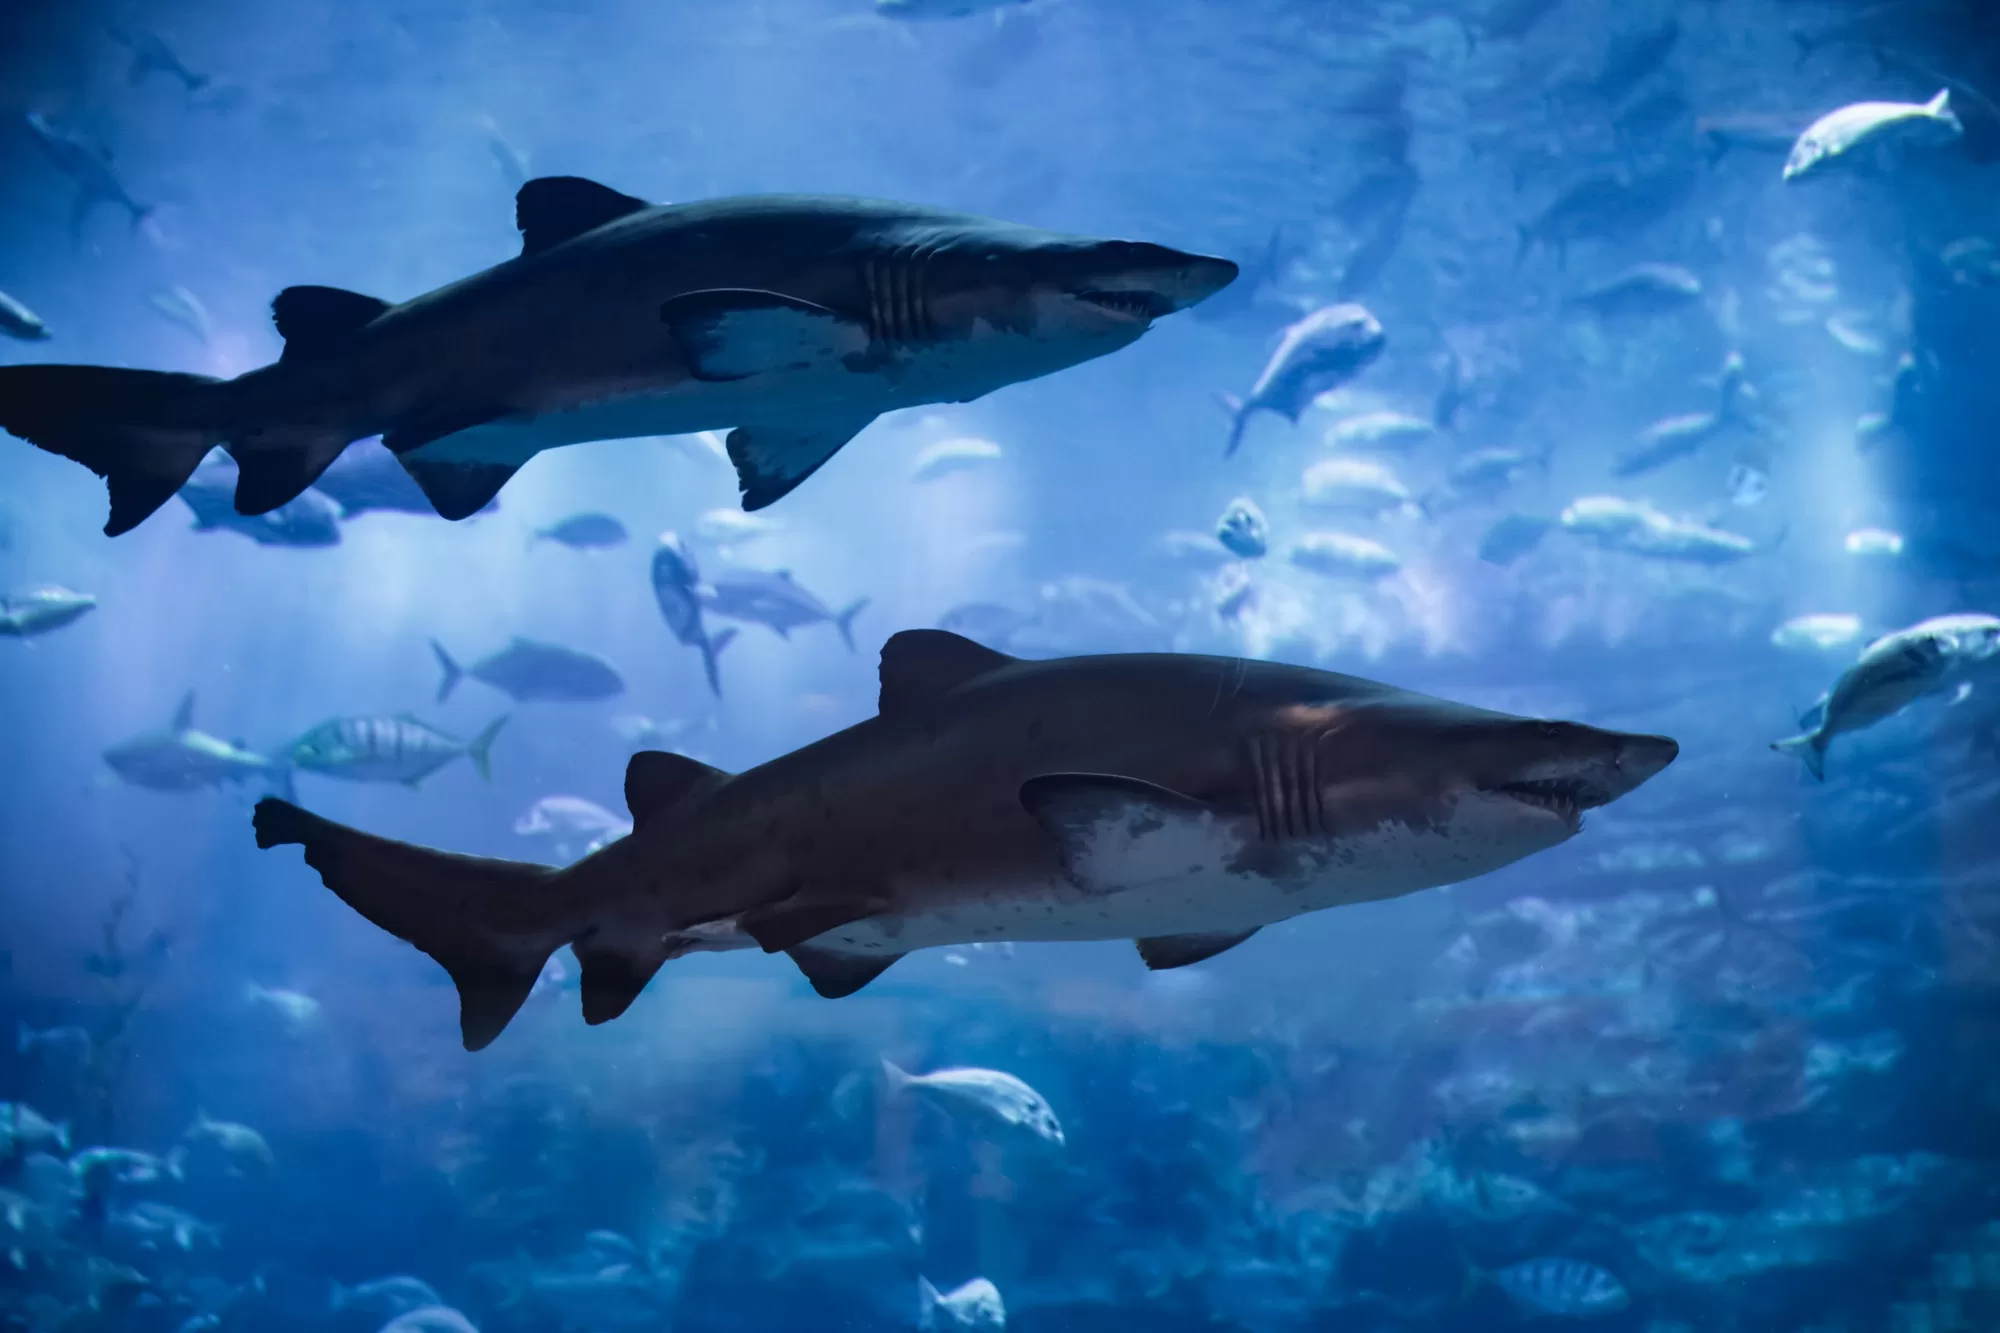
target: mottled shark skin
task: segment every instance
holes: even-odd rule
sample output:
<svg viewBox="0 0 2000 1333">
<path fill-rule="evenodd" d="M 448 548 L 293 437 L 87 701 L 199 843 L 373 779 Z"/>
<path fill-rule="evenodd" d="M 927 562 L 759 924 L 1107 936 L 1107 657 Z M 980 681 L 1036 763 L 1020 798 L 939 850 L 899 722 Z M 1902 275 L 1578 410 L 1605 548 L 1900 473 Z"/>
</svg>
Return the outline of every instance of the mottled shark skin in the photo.
<svg viewBox="0 0 2000 1333">
<path fill-rule="evenodd" d="M 259 846 L 303 843 L 307 861 L 350 907 L 439 960 L 458 980 L 467 1048 L 487 1045 L 521 1005 L 550 952 L 572 944 L 581 962 L 584 1017 L 594 1024 L 621 1014 L 664 961 L 692 951 L 755 947 L 788 952 L 823 996 L 850 995 L 913 949 L 983 941 L 1136 940 L 1150 967 L 1178 967 L 1222 952 L 1266 925 L 1325 908 L 1403 895 L 1485 873 L 1574 837 L 1583 811 L 1624 796 L 1676 757 L 1673 740 L 1493 713 L 1319 670 L 1254 661 L 1164 653 L 1020 661 L 939 629 L 898 633 L 884 648 L 879 716 L 736 776 L 660 751 L 635 755 L 625 781 L 635 832 L 565 870 L 453 856 L 346 829 L 279 800 L 260 803 L 255 820 Z"/>
<path fill-rule="evenodd" d="M 1236 265 L 1147 243 L 1070 236 L 921 206 L 830 196 L 770 195 L 659 207 L 578 177 L 529 180 L 516 196 L 522 255 L 399 305 L 330 287 L 289 287 L 273 301 L 273 317 L 286 342 L 281 360 L 232 380 L 91 366 L 0 367 L 0 427 L 94 469 L 110 486 L 110 536 L 135 527 L 187 478 L 208 448 L 224 444 L 240 465 L 236 505 L 246 515 L 275 509 L 312 484 L 351 442 L 379 434 L 444 518 L 461 519 L 485 506 L 519 467 L 543 450 L 580 442 L 733 428 L 727 445 L 748 510 L 785 496 L 881 412 L 921 404 L 964 401 L 1116 351 L 1137 340 L 1157 319 L 1208 298 L 1236 277 Z"/>
</svg>

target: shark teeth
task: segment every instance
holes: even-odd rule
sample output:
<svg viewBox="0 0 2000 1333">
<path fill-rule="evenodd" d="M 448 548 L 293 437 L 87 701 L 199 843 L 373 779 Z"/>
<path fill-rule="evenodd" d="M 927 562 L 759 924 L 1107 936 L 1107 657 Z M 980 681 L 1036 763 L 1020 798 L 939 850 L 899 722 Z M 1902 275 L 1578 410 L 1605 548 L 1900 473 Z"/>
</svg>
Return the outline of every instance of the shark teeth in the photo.
<svg viewBox="0 0 2000 1333">
<path fill-rule="evenodd" d="M 1172 303 L 1157 293 L 1134 290 L 1091 290 L 1076 293 L 1077 298 L 1112 312 L 1136 319 L 1149 321 L 1173 312 Z"/>
<path fill-rule="evenodd" d="M 1498 785 L 1488 790 L 1527 804 L 1550 810 L 1572 824 L 1579 823 L 1583 811 L 1606 803 L 1608 798 L 1601 792 L 1586 782 L 1575 779 L 1555 778 L 1528 780 Z"/>
</svg>

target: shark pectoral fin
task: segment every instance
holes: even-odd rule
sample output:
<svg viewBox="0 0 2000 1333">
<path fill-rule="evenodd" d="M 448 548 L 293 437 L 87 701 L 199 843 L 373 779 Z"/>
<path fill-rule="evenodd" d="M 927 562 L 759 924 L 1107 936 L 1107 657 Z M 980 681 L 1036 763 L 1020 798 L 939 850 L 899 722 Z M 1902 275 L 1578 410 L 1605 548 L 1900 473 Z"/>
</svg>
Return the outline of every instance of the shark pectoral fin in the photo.
<svg viewBox="0 0 2000 1333">
<path fill-rule="evenodd" d="M 721 383 L 775 372 L 807 370 L 866 352 L 872 340 L 868 328 L 826 307 L 773 292 L 750 289 L 712 289 L 686 293 L 666 301 L 660 311 L 694 379 Z"/>
<path fill-rule="evenodd" d="M 643 751 L 634 755 L 629 762 L 624 784 L 625 799 L 636 829 L 644 827 L 704 783 L 728 778 L 725 771 L 681 755 L 663 751 Z"/>
<path fill-rule="evenodd" d="M 405 456 L 399 460 L 437 513 L 448 520 L 459 520 L 477 513 L 493 500 L 518 469 L 515 464 L 435 461 Z"/>
<path fill-rule="evenodd" d="M 523 238 L 522 255 L 530 255 L 549 248 L 628 215 L 654 207 L 649 202 L 622 193 L 583 177 L 559 176 L 527 180 L 516 194 L 516 222 Z"/>
<path fill-rule="evenodd" d="M 867 955 L 846 954 L 803 946 L 796 946 L 786 951 L 820 997 L 832 999 L 844 998 L 861 990 L 901 958 L 903 954 Z"/>
<path fill-rule="evenodd" d="M 886 717 L 940 697 L 960 685 L 1019 660 L 954 633 L 936 629 L 903 630 L 891 636 L 882 649 L 879 674 L 880 682 L 878 712 Z"/>
<path fill-rule="evenodd" d="M 796 892 L 791 897 L 742 913 L 738 921 L 739 930 L 753 938 L 766 953 L 787 952 L 826 932 L 887 911 L 888 901 L 882 898 L 808 896 Z"/>
<path fill-rule="evenodd" d="M 1208 872 L 1224 874 L 1249 840 L 1236 821 L 1195 799 L 1142 780 L 1113 775 L 1064 773 L 1032 777 L 1020 787 L 1019 800 L 1055 842 L 1065 871 L 1077 886 L 1091 892 L 1110 892 L 1152 882 Z"/>
<path fill-rule="evenodd" d="M 856 422 L 835 422 L 818 425 L 737 427 L 727 437 L 727 452 L 738 474 L 743 510 L 753 513 L 777 501 L 801 483 L 872 421 L 872 417 Z"/>
<path fill-rule="evenodd" d="M 1141 958 L 1150 970 L 1166 970 L 1187 966 L 1207 960 L 1242 943 L 1255 934 L 1257 930 L 1238 932 L 1191 934 L 1145 938 L 1135 940 Z"/>
<path fill-rule="evenodd" d="M 321 352 L 339 346 L 361 328 L 391 308 L 390 302 L 339 288 L 309 285 L 284 288 L 272 301 L 272 319 L 285 344 L 280 360 Z"/>
<path fill-rule="evenodd" d="M 580 942 L 571 946 L 581 968 L 580 988 L 583 1017 L 588 1025 L 598 1025 L 621 1016 L 636 999 L 667 959 L 665 951 L 644 955 L 614 948 L 596 947 Z"/>
</svg>

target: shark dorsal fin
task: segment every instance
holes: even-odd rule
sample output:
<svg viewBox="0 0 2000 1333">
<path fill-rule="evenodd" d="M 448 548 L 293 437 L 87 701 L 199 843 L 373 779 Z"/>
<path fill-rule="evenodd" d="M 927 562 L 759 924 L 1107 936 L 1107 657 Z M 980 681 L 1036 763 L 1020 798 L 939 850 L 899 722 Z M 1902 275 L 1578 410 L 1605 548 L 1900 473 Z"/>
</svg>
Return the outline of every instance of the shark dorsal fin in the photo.
<svg viewBox="0 0 2000 1333">
<path fill-rule="evenodd" d="M 886 717 L 938 697 L 964 683 L 1019 660 L 953 633 L 935 628 L 900 631 L 885 643 L 881 655 L 879 713 Z"/>
<path fill-rule="evenodd" d="M 361 328 L 391 308 L 389 301 L 334 287 L 305 285 L 285 288 L 272 301 L 272 318 L 285 344 L 281 359 L 303 354 L 314 354 L 339 345 Z"/>
<path fill-rule="evenodd" d="M 173 716 L 171 727 L 174 732 L 184 732 L 192 729 L 195 706 L 195 692 L 191 690 L 184 695 Z"/>
<path fill-rule="evenodd" d="M 519 189 L 516 199 L 516 221 L 523 238 L 523 255 L 533 255 L 635 212 L 651 208 L 651 204 L 582 177 L 556 176 L 531 179 Z"/>
<path fill-rule="evenodd" d="M 643 751 L 634 755 L 629 763 L 624 786 L 626 802 L 636 830 L 644 827 L 705 783 L 726 778 L 724 771 L 688 757 L 665 751 Z"/>
</svg>

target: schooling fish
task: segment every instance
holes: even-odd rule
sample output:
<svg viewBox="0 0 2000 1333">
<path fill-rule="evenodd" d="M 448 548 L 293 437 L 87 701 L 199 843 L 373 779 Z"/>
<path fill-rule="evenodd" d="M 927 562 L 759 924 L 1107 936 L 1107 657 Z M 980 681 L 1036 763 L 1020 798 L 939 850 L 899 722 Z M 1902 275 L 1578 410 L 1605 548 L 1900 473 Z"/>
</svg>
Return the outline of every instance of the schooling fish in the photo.
<svg viewBox="0 0 2000 1333">
<path fill-rule="evenodd" d="M 585 512 L 572 515 L 546 527 L 537 529 L 533 536 L 534 541 L 550 540 L 574 550 L 604 549 L 624 544 L 629 535 L 624 525 L 614 516 L 599 512 Z"/>
<path fill-rule="evenodd" d="M 1783 168 L 1782 180 L 1794 181 L 1848 154 L 1865 143 L 1878 141 L 1891 132 L 1907 133 L 1921 126 L 1941 138 L 1956 138 L 1963 133 L 1961 123 L 1949 105 L 1949 89 L 1941 90 L 1926 103 L 1862 102 L 1844 106 L 1818 119 L 1798 137 Z"/>
<path fill-rule="evenodd" d="M 984 1068 L 949 1068 L 922 1075 L 912 1075 L 884 1057 L 881 1064 L 890 1093 L 916 1092 L 972 1126 L 990 1132 L 997 1130 L 1008 1136 L 1032 1139 L 1058 1147 L 1064 1146 L 1064 1135 L 1056 1115 L 1043 1096 L 1031 1086 L 1012 1074 Z"/>
<path fill-rule="evenodd" d="M 324 286 L 288 287 L 272 303 L 285 351 L 278 362 L 233 379 L 94 366 L 0 367 L 0 427 L 105 476 L 112 499 L 107 534 L 129 531 L 174 493 L 211 447 L 226 444 L 242 469 L 235 505 L 250 516 L 281 506 L 312 484 L 350 442 L 379 434 L 446 519 L 478 512 L 534 454 L 570 443 L 734 428 L 726 446 L 748 511 L 783 498 L 882 412 L 927 403 L 962 402 L 1114 352 L 1136 341 L 1158 319 L 1204 300 L 1235 278 L 1237 265 L 1148 243 L 1089 239 L 908 204 L 787 194 L 657 206 L 576 176 L 529 180 L 516 197 L 521 256 L 401 304 Z"/>
<path fill-rule="evenodd" d="M 702 583 L 693 551 L 676 533 L 662 532 L 651 563 L 651 580 L 656 602 L 670 630 L 682 644 L 698 648 L 702 656 L 705 675 L 713 694 L 721 696 L 718 659 L 722 650 L 737 632 L 733 628 L 711 636 L 703 616 L 704 599 L 712 592 Z"/>
<path fill-rule="evenodd" d="M 21 302 L 4 292 L 0 292 L 0 332 L 22 341 L 41 341 L 49 339 L 52 335 L 44 321 Z"/>
<path fill-rule="evenodd" d="M 599 655 L 515 635 L 505 647 L 462 668 L 436 639 L 430 642 L 442 672 L 436 702 L 445 703 L 461 679 L 468 675 L 508 694 L 518 702 L 584 702 L 614 697 L 625 692 L 625 683 L 615 667 Z"/>
<path fill-rule="evenodd" d="M 855 648 L 852 632 L 853 621 L 871 600 L 864 596 L 837 612 L 813 594 L 796 583 L 789 571 L 732 570 L 721 573 L 699 590 L 704 608 L 716 616 L 766 625 L 784 638 L 794 629 L 817 623 L 833 623 L 850 652 Z"/>
<path fill-rule="evenodd" d="M 1350 381 L 1375 361 L 1386 347 L 1386 335 L 1376 316 L 1360 305 L 1348 303 L 1323 307 L 1290 326 L 1246 398 L 1225 397 L 1225 405 L 1232 413 L 1232 426 L 1225 454 L 1232 455 L 1239 448 L 1249 417 L 1259 410 L 1278 413 L 1294 423 L 1315 398 Z"/>
<path fill-rule="evenodd" d="M 290 747 L 289 762 L 300 770 L 349 781 L 401 783 L 412 787 L 462 755 L 469 758 L 483 779 L 491 782 L 490 747 L 508 716 L 497 717 L 470 742 L 460 741 L 406 713 L 391 717 L 355 717 L 331 719 L 310 730 Z"/>
<path fill-rule="evenodd" d="M 38 112 L 28 112 L 24 118 L 29 131 L 54 166 L 78 188 L 71 216 L 72 234 L 78 233 L 91 211 L 102 202 L 125 208 L 135 227 L 154 211 L 151 207 L 135 200 L 111 168 L 109 153 L 75 134 L 58 128 Z M 179 477 L 184 478 L 208 451 L 205 447 L 191 457 Z M 157 508 L 178 485 L 178 480 L 153 499 L 152 508 Z"/>
<path fill-rule="evenodd" d="M 96 607 L 96 597 L 54 585 L 44 585 L 0 594 L 0 638 L 30 638 L 71 624 Z"/>
<path fill-rule="evenodd" d="M 1328 907 L 1398 896 L 1482 874 L 1575 837 L 1584 812 L 1628 795 L 1677 756 L 1673 740 L 1485 711 L 1314 668 L 1176 653 L 1019 660 L 941 630 L 894 635 L 883 648 L 879 716 L 734 776 L 686 757 L 651 751 L 632 758 L 624 784 L 635 832 L 565 869 L 452 855 L 348 829 L 283 801 L 261 801 L 253 822 L 260 847 L 299 843 L 325 883 L 367 919 L 432 955 L 458 982 L 467 1048 L 487 1046 L 517 1011 L 555 950 L 574 946 L 586 1022 L 617 1018 L 667 959 L 703 949 L 787 952 L 822 996 L 852 995 L 913 949 L 980 942 L 1135 938 L 1150 968 L 1182 967 L 1226 951 L 1271 923 Z"/>
<path fill-rule="evenodd" d="M 102 757 L 110 768 L 129 784 L 157 791 L 189 791 L 241 781 L 261 780 L 283 794 L 291 790 L 289 765 L 200 732 L 193 727 L 195 696 L 191 690 L 183 698 L 167 727 L 141 734 L 104 750 Z"/>
</svg>

